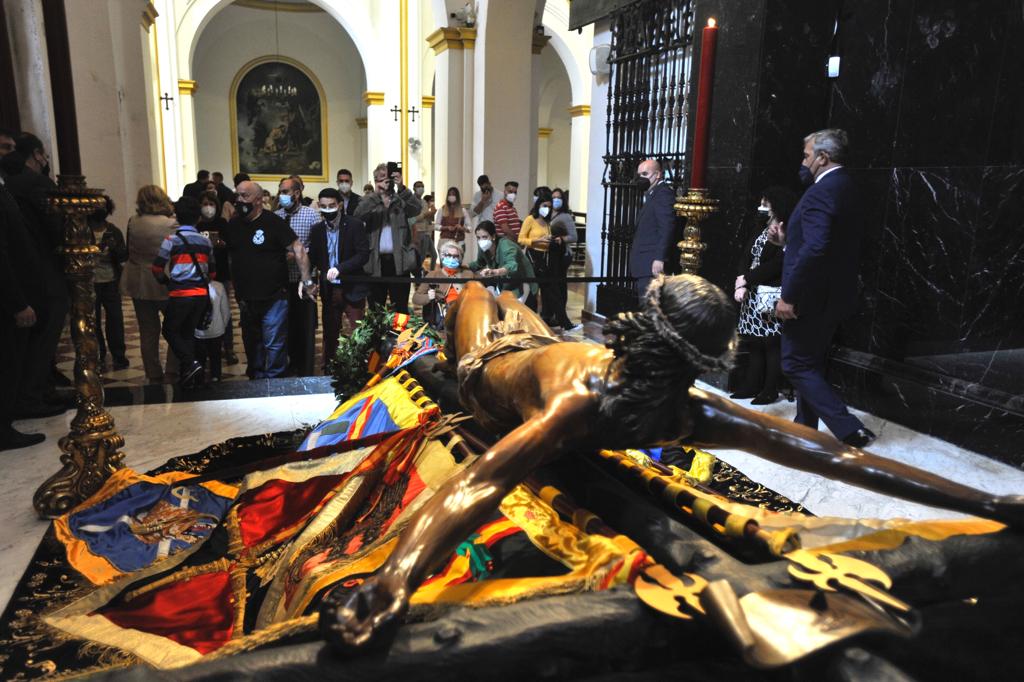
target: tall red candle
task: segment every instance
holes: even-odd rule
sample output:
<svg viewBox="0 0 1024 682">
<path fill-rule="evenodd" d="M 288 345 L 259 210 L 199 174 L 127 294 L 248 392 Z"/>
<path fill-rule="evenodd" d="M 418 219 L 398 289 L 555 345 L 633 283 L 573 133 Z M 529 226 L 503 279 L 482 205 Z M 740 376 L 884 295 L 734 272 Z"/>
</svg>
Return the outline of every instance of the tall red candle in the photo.
<svg viewBox="0 0 1024 682">
<path fill-rule="evenodd" d="M 691 188 L 706 188 L 707 152 L 710 128 L 710 117 L 717 36 L 717 26 L 714 18 L 709 18 L 707 26 L 703 29 L 696 118 L 692 161 Z"/>
</svg>

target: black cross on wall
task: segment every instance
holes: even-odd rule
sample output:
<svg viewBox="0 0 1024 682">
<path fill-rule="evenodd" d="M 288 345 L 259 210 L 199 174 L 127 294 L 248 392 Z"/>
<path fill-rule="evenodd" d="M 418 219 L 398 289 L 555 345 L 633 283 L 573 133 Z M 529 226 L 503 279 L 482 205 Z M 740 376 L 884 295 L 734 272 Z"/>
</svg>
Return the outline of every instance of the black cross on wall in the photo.
<svg viewBox="0 0 1024 682">
<path fill-rule="evenodd" d="M 394 121 L 397 122 L 398 120 L 398 116 L 402 111 L 397 105 L 390 110 L 394 115 Z"/>
<path fill-rule="evenodd" d="M 170 101 L 173 101 L 173 97 L 169 96 L 169 94 L 165 92 L 163 96 L 159 99 L 164 102 L 165 106 L 165 110 L 169 111 L 169 105 Z"/>
</svg>

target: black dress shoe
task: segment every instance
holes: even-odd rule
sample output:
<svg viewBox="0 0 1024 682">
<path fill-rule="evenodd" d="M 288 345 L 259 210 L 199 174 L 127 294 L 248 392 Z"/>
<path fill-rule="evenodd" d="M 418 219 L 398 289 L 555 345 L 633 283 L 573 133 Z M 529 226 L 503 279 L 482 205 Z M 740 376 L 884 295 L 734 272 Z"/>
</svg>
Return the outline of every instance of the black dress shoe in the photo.
<svg viewBox="0 0 1024 682">
<path fill-rule="evenodd" d="M 773 404 L 779 400 L 779 395 L 776 393 L 760 393 L 751 402 L 752 405 L 764 405 Z"/>
<path fill-rule="evenodd" d="M 875 441 L 877 437 L 875 433 L 866 428 L 861 428 L 841 440 L 842 442 L 853 447 L 860 448 L 865 448 Z"/>
<path fill-rule="evenodd" d="M 46 436 L 42 434 L 30 434 L 22 433 L 12 428 L 10 428 L 4 436 L 0 437 L 0 450 L 9 450 L 27 447 L 43 442 Z"/>
<path fill-rule="evenodd" d="M 753 398 L 758 394 L 754 391 L 747 391 L 739 390 L 729 395 L 731 400 L 748 399 Z"/>
<path fill-rule="evenodd" d="M 115 358 L 112 363 L 112 366 L 115 371 L 124 369 L 129 368 L 130 364 L 127 358 Z"/>
</svg>

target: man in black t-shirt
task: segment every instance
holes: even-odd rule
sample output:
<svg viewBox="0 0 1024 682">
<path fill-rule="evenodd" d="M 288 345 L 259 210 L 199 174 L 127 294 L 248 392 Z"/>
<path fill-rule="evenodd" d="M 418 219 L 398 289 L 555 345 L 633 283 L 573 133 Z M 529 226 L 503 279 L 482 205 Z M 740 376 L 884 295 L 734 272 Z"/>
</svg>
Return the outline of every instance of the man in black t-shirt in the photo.
<svg viewBox="0 0 1024 682">
<path fill-rule="evenodd" d="M 237 186 L 238 197 L 235 206 L 235 213 L 223 236 L 231 258 L 233 283 L 241 314 L 240 324 L 248 363 L 247 373 L 250 378 L 267 378 L 283 376 L 287 369 L 288 272 L 287 253 L 292 252 L 302 278 L 298 285 L 300 296 L 315 297 L 316 291 L 311 278 L 309 261 L 302 242 L 284 220 L 262 208 L 262 186 L 247 180 Z"/>
</svg>

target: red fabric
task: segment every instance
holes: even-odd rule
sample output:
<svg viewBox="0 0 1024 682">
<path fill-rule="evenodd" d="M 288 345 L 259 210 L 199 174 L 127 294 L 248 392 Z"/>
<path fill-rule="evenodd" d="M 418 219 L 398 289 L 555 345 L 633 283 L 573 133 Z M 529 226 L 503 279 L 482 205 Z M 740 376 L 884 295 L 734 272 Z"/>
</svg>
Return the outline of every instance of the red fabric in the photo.
<svg viewBox="0 0 1024 682">
<path fill-rule="evenodd" d="M 98 613 L 122 628 L 128 628 L 163 637 L 192 648 L 204 655 L 221 647 L 231 638 L 234 616 L 229 573 L 216 572 L 199 576 L 149 592 L 127 604 L 100 609 Z"/>
<path fill-rule="evenodd" d="M 246 547 L 251 547 L 273 537 L 275 533 L 300 523 L 316 512 L 323 503 L 325 498 L 343 479 L 343 475 L 319 476 L 303 482 L 288 482 L 280 480 L 273 480 L 243 495 L 238 507 L 238 516 L 242 540 Z"/>
<path fill-rule="evenodd" d="M 182 263 L 191 264 L 193 255 L 195 256 L 195 260 L 199 263 L 207 263 L 209 259 L 206 253 L 196 253 L 192 254 L 186 253 L 180 253 L 171 256 L 170 261 L 173 264 L 180 264 Z"/>
<path fill-rule="evenodd" d="M 493 212 L 493 221 L 495 225 L 499 236 L 509 237 L 514 241 L 518 241 L 519 233 L 521 229 L 522 223 L 513 205 L 503 198 L 498 203 Z"/>
<path fill-rule="evenodd" d="M 207 289 L 202 287 L 196 287 L 198 288 L 180 289 L 173 290 L 168 293 L 169 297 L 188 297 L 207 296 Z"/>
</svg>

